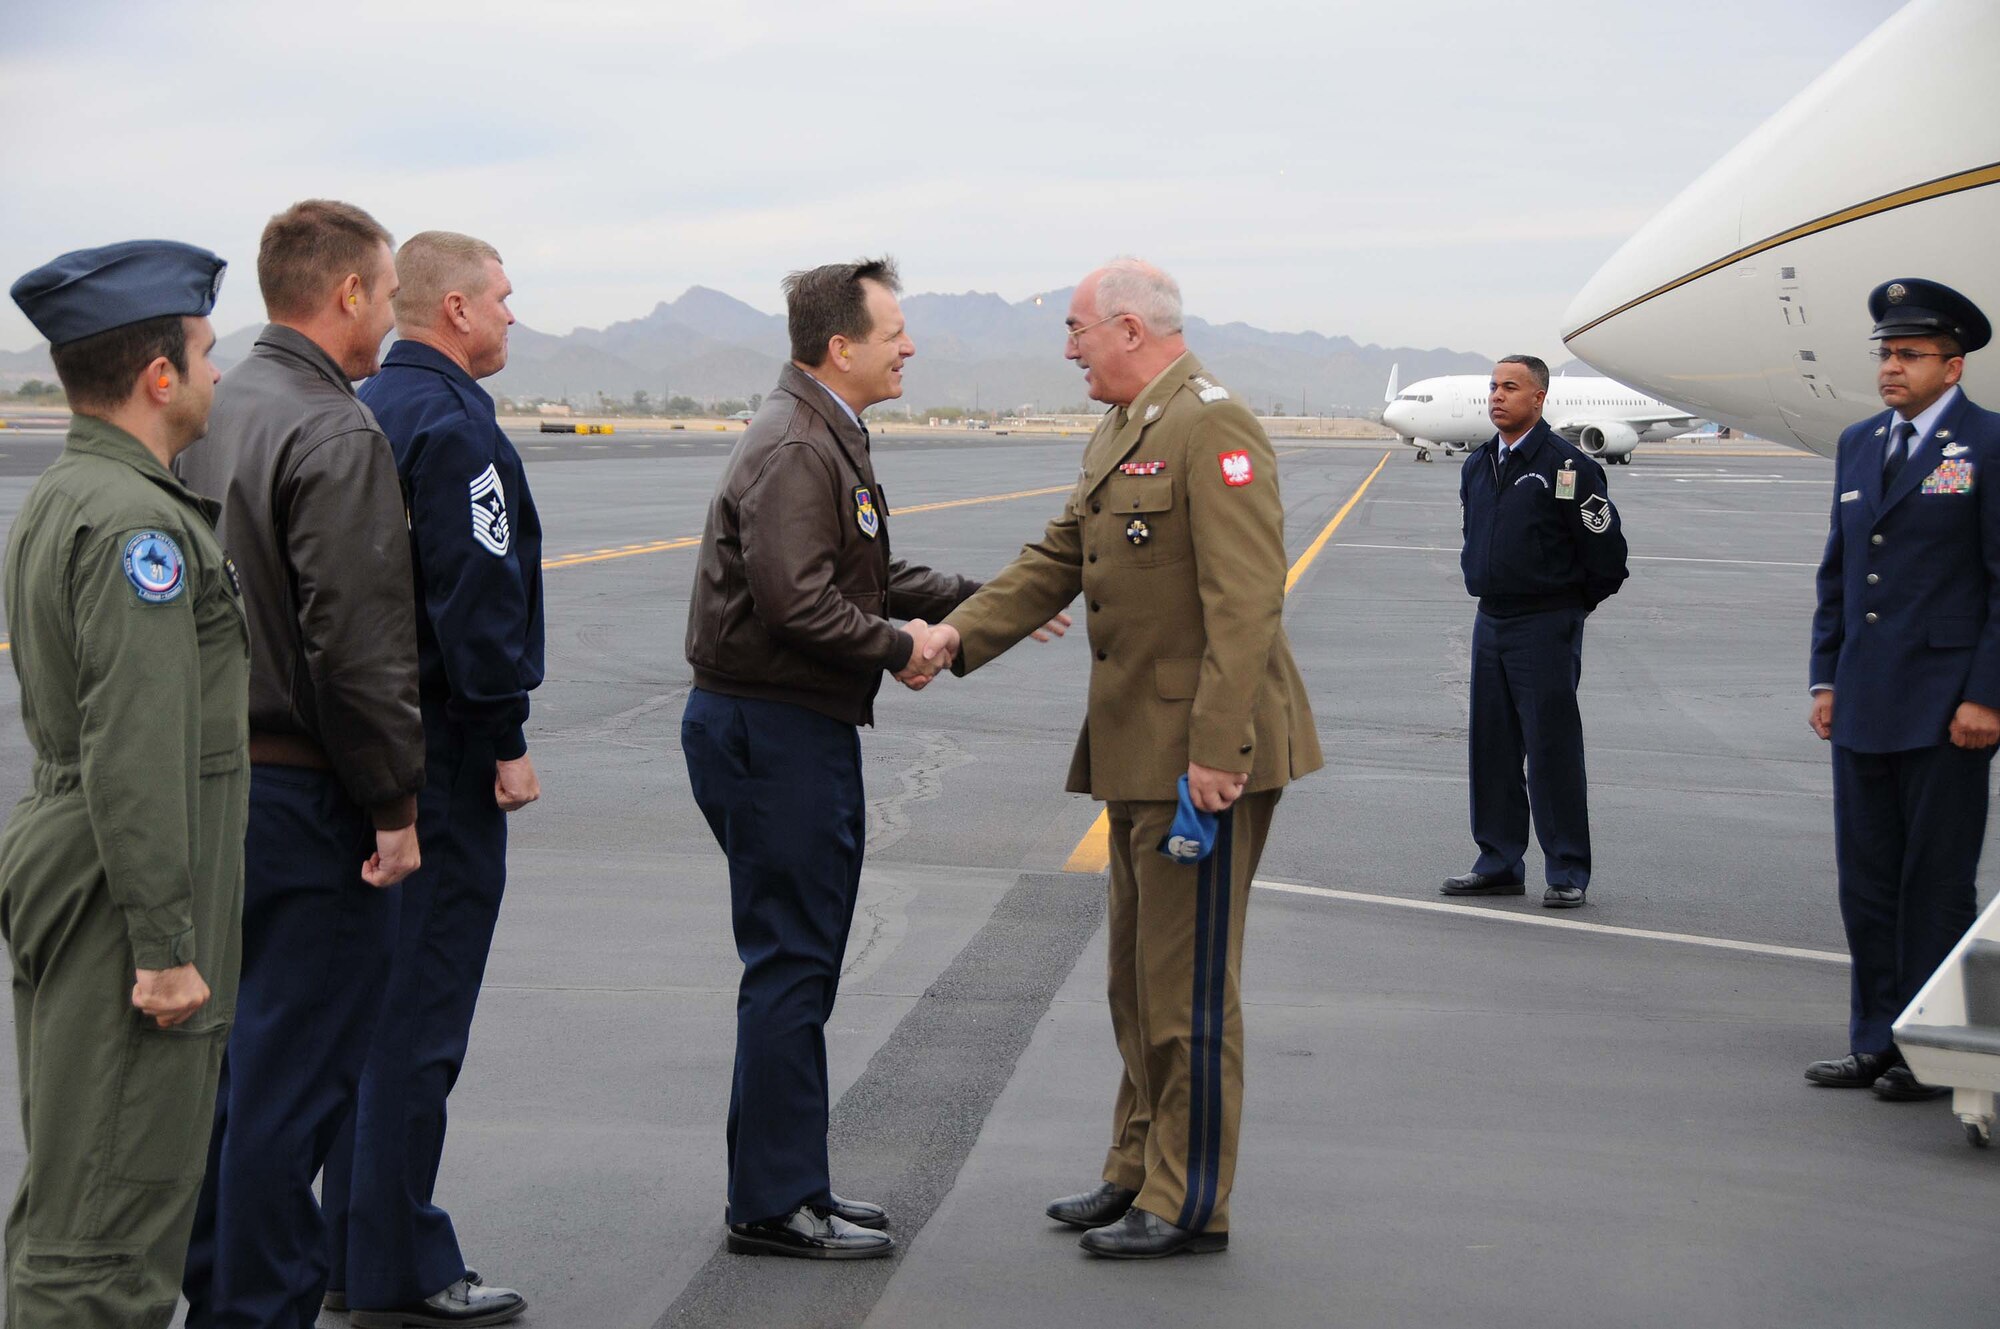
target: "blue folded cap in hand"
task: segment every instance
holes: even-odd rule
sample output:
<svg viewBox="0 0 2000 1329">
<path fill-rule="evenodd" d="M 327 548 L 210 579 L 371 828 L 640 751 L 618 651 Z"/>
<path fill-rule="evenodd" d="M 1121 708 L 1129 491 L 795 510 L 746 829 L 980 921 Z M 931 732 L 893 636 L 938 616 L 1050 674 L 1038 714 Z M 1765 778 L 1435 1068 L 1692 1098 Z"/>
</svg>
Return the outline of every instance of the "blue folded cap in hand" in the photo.
<svg viewBox="0 0 2000 1329">
<path fill-rule="evenodd" d="M 1192 801 L 1187 777 L 1184 773 L 1178 780 L 1178 806 L 1173 823 L 1157 848 L 1160 853 L 1180 863 L 1191 864 L 1204 860 L 1214 850 L 1219 822 L 1216 815 L 1198 810 Z"/>
</svg>

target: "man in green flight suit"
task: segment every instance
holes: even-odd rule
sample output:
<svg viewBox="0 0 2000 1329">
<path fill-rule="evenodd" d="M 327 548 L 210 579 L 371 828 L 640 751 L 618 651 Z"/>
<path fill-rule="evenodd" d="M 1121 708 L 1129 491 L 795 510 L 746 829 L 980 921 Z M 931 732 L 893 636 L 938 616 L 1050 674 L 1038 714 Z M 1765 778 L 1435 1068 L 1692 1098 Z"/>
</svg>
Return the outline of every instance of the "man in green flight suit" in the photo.
<svg viewBox="0 0 2000 1329">
<path fill-rule="evenodd" d="M 219 1068 L 234 1008 L 239 966 L 243 852 L 249 779 L 247 724 L 248 635 L 233 570 L 212 532 L 216 505 L 181 486 L 167 464 L 204 433 L 215 385 L 210 312 L 225 264 L 209 251 L 166 241 L 137 241 L 67 254 L 17 280 L 11 295 L 44 336 L 75 415 L 62 453 L 37 482 L 13 528 L 5 563 L 5 601 L 24 727 L 36 755 L 31 786 L 0 836 L 0 926 L 10 957 L 27 1163 L 5 1231 L 7 1324 L 12 1329 L 165 1329 L 173 1313 L 205 1159 Z"/>
</svg>

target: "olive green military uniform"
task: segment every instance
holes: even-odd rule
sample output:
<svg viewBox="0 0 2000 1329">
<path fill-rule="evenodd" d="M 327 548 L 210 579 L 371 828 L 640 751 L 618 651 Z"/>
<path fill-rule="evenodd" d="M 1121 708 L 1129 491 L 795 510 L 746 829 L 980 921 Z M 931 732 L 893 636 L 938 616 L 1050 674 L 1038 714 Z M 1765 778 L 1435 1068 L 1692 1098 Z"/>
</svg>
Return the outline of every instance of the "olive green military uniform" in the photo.
<svg viewBox="0 0 2000 1329">
<path fill-rule="evenodd" d="M 41 477 L 13 527 L 5 567 L 6 606 L 25 729 L 36 754 L 32 786 L 0 835 L 0 923 L 13 965 L 15 1027 L 28 1162 L 6 1229 L 8 1326 L 73 1329 L 166 1326 L 174 1309 L 209 1138 L 219 1066 L 236 1001 L 247 793 L 248 636 L 232 571 L 212 531 L 216 505 L 186 490 L 136 439 L 103 421 L 77 416 L 62 455 Z M 136 968 L 162 969 L 193 962 L 213 996 L 187 1023 L 165 1031 L 131 1005 Z"/>
<path fill-rule="evenodd" d="M 1104 1180 L 1139 1192 L 1137 1206 L 1187 1230 L 1226 1232 L 1241 1099 L 1242 1029 L 1238 984 L 1244 920 L 1251 882 L 1282 786 L 1323 764 L 1310 709 L 1281 624 L 1287 569 L 1274 451 L 1254 416 L 1183 354 L 1126 407 L 1109 412 L 1087 446 L 1079 485 L 1040 540 L 946 619 L 963 637 L 955 671 L 968 672 L 1010 647 L 1083 593 L 1093 661 L 1087 714 L 1066 787 L 1106 801 L 1110 828 L 1109 999 L 1123 1065 Z M 1181 865 L 1156 851 L 1174 816 L 1178 780 L 1192 763 L 1249 775 L 1245 793 L 1222 818 L 1215 853 L 1198 865 Z"/>
</svg>

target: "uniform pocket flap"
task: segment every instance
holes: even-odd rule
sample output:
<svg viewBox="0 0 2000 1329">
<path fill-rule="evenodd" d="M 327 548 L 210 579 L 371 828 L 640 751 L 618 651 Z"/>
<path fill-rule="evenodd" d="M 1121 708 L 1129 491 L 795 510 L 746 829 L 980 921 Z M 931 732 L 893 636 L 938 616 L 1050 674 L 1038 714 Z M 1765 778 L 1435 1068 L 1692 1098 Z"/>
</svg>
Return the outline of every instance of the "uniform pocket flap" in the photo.
<svg viewBox="0 0 2000 1329">
<path fill-rule="evenodd" d="M 1954 648 L 1966 648 L 1976 644 L 1978 633 L 1977 621 L 1972 617 L 1956 616 L 1932 619 L 1928 627 L 1928 644 L 1933 647 Z"/>
<path fill-rule="evenodd" d="M 1162 699 L 1171 700 L 1192 699 L 1196 694 L 1202 661 L 1198 658 L 1157 660 L 1154 667 L 1157 693 Z"/>
<path fill-rule="evenodd" d="M 1173 477 L 1166 475 L 1153 476 L 1122 477 L 1110 492 L 1110 507 L 1113 512 L 1155 513 L 1170 510 L 1173 504 Z"/>
</svg>

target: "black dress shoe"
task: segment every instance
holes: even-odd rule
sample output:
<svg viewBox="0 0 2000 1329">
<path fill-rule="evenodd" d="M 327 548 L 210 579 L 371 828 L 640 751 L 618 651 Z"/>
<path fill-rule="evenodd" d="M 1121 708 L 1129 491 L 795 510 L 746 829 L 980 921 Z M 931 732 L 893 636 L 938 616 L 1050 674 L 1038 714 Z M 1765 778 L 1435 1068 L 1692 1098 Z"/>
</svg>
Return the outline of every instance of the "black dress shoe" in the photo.
<svg viewBox="0 0 2000 1329">
<path fill-rule="evenodd" d="M 350 1323 L 357 1329 L 432 1329 L 436 1327 L 498 1325 L 521 1316 L 527 1304 L 521 1294 L 511 1289 L 486 1286 L 468 1271 L 468 1275 L 416 1303 L 390 1309 L 353 1309 Z"/>
<path fill-rule="evenodd" d="M 857 1227 L 874 1230 L 882 1230 L 888 1228 L 888 1220 L 885 1210 L 880 1206 L 869 1202 L 844 1199 L 836 1194 L 832 1194 L 829 1207 L 832 1213 Z"/>
<path fill-rule="evenodd" d="M 1544 908 L 1576 908 L 1584 905 L 1585 895 L 1584 889 L 1572 887 L 1549 886 L 1543 895 L 1542 904 Z"/>
<path fill-rule="evenodd" d="M 1139 1193 L 1106 1181 L 1091 1191 L 1058 1199 L 1050 1203 L 1045 1210 L 1048 1217 L 1077 1228 L 1092 1229 L 1112 1223 L 1124 1216 Z"/>
<path fill-rule="evenodd" d="M 1892 1049 L 1885 1053 L 1852 1053 L 1840 1059 L 1818 1061 L 1808 1066 L 1804 1075 L 1809 1081 L 1823 1086 L 1841 1088 L 1870 1088 L 1890 1070 L 1903 1065 L 1900 1053 Z"/>
<path fill-rule="evenodd" d="M 726 1245 L 729 1252 L 750 1255 L 770 1255 L 816 1259 L 857 1259 L 885 1257 L 894 1249 L 894 1240 L 885 1233 L 856 1226 L 823 1206 L 807 1204 L 784 1216 L 753 1223 L 729 1224 Z"/>
<path fill-rule="evenodd" d="M 1912 1070 L 1904 1063 L 1887 1069 L 1871 1086 L 1877 1097 L 1890 1101 L 1925 1101 L 1947 1096 L 1952 1092 L 1951 1087 L 1930 1085 L 1917 1080 Z"/>
<path fill-rule="evenodd" d="M 343 1313 L 350 1310 L 345 1289 L 329 1287 L 323 1295 L 322 1310 Z M 483 1282 L 478 1272 L 469 1270 L 464 1274 L 464 1281 L 477 1286 Z"/>
<path fill-rule="evenodd" d="M 1511 881 L 1496 875 L 1483 874 L 1476 871 L 1445 879 L 1440 892 L 1447 896 L 1485 896 L 1522 895 L 1525 891 L 1524 884 L 1518 881 Z"/>
<path fill-rule="evenodd" d="M 1228 1244 L 1228 1233 L 1194 1232 L 1177 1227 L 1147 1211 L 1132 1208 L 1118 1222 L 1088 1231 L 1080 1238 L 1079 1245 L 1090 1254 L 1113 1259 L 1154 1259 L 1181 1253 L 1206 1253 L 1224 1250 Z"/>
</svg>

